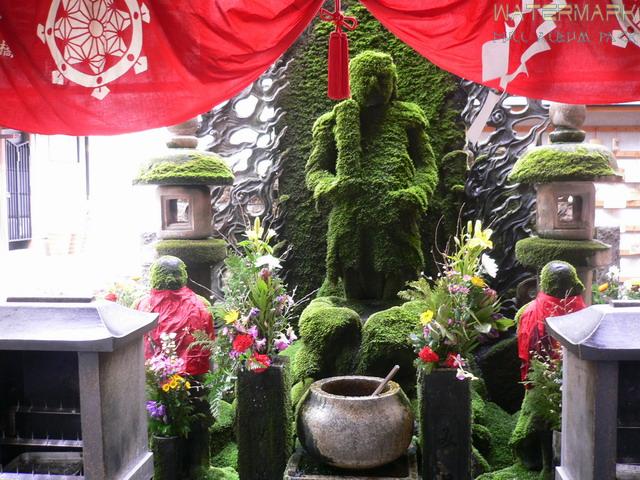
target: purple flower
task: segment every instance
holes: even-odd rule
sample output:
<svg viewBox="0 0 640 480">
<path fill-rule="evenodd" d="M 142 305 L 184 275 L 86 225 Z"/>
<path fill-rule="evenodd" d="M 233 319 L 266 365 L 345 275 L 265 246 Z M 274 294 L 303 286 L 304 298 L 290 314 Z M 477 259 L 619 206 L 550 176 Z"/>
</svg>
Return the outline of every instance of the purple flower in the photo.
<svg viewBox="0 0 640 480">
<path fill-rule="evenodd" d="M 255 339 L 257 338 L 259 333 L 258 328 L 256 325 L 254 325 L 249 328 L 247 333 L 252 337 Z"/>
<path fill-rule="evenodd" d="M 288 337 L 290 343 L 292 343 L 298 339 L 298 338 L 294 331 L 292 327 L 288 327 L 286 333 L 286 334 Z"/>
<path fill-rule="evenodd" d="M 465 275 L 464 274 L 463 279 L 466 282 L 471 281 L 471 278 L 473 278 L 469 275 Z"/>
<path fill-rule="evenodd" d="M 158 402 L 154 401 L 146 401 L 146 409 L 149 414 L 152 418 L 160 419 L 164 417 L 166 413 L 166 409 L 164 405 Z"/>
<path fill-rule="evenodd" d="M 250 310 L 249 315 L 250 317 L 254 318 L 258 316 L 260 312 L 260 309 L 256 308 L 258 307 L 254 307 Z"/>
<path fill-rule="evenodd" d="M 289 347 L 290 343 L 289 339 L 283 334 L 281 333 L 279 337 L 275 339 L 274 344 L 275 348 L 279 351 L 282 351 Z"/>
<path fill-rule="evenodd" d="M 484 288 L 483 291 L 484 295 L 490 298 L 494 298 L 497 296 L 497 292 L 494 290 L 488 287 Z"/>
<path fill-rule="evenodd" d="M 259 351 L 263 350 L 266 345 L 266 338 L 261 338 L 263 339 L 256 340 L 254 344 L 257 351 Z"/>
</svg>

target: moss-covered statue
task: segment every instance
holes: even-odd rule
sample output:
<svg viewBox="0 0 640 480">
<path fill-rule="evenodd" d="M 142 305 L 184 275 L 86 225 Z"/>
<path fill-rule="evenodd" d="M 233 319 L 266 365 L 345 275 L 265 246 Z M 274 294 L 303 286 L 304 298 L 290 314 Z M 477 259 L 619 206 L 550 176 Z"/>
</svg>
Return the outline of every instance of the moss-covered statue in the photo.
<svg viewBox="0 0 640 480">
<path fill-rule="evenodd" d="M 553 381 L 555 374 L 560 375 L 560 359 L 559 346 L 546 332 L 545 318 L 568 314 L 582 309 L 586 306 L 581 296 L 584 287 L 572 265 L 562 261 L 551 261 L 542 270 L 540 280 L 540 291 L 535 300 L 524 306 L 517 314 L 518 328 L 519 354 L 522 361 L 523 380 L 527 380 L 527 389 L 518 420 L 510 442 L 521 465 L 530 470 L 542 470 L 540 478 L 548 478 L 552 464 L 551 445 L 552 430 L 560 428 L 560 417 L 559 406 L 553 402 L 560 402 L 560 385 Z"/>
<path fill-rule="evenodd" d="M 397 100 L 397 70 L 390 55 L 378 52 L 368 51 L 355 57 L 350 63 L 352 98 L 340 103 L 317 120 L 313 128 L 313 147 L 306 169 L 306 183 L 317 202 L 327 202 L 331 207 L 327 240 L 326 279 L 323 292 L 336 292 L 336 287 L 342 283 L 347 299 L 393 299 L 406 282 L 416 277 L 424 264 L 419 229 L 419 217 L 424 214 L 437 181 L 437 167 L 427 134 L 427 120 L 419 105 Z"/>
</svg>

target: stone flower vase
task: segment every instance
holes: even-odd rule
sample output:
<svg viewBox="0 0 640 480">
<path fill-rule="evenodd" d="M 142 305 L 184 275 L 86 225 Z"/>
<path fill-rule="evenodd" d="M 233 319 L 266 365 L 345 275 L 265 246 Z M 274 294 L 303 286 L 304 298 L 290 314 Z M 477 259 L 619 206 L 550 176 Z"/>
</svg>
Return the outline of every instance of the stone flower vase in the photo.
<svg viewBox="0 0 640 480">
<path fill-rule="evenodd" d="M 184 478 L 183 469 L 184 442 L 183 438 L 176 436 L 165 437 L 153 435 L 152 440 L 152 448 L 154 456 L 154 480 L 181 480 Z"/>
<path fill-rule="evenodd" d="M 471 400 L 470 379 L 458 380 L 456 376 L 456 369 L 436 368 L 430 374 L 418 373 L 418 387 L 420 403 L 420 428 L 422 443 L 422 470 L 424 479 L 470 480 L 472 478 L 471 457 Z"/>
<path fill-rule="evenodd" d="M 306 395 L 301 401 L 297 421 L 298 438 L 308 453 L 323 463 L 336 467 L 355 470 L 375 468 L 390 463 L 406 453 L 412 439 L 414 419 L 408 399 L 396 382 L 390 382 L 379 396 L 370 397 L 383 378 L 360 376 L 330 377 L 313 383 Z"/>
<path fill-rule="evenodd" d="M 289 359 L 285 357 L 277 357 L 265 372 L 240 371 L 238 375 L 236 392 L 237 396 L 237 431 L 238 453 L 238 471 L 240 480 L 272 480 L 281 479 L 292 451 L 291 433 L 292 411 L 290 396 Z"/>
</svg>

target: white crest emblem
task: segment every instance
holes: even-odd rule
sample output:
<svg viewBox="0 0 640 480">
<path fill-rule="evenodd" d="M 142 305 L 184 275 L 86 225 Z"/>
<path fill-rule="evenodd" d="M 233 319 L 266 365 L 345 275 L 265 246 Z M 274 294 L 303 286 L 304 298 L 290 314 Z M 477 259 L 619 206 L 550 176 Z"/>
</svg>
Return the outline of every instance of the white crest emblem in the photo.
<svg viewBox="0 0 640 480">
<path fill-rule="evenodd" d="M 612 30 L 612 44 L 625 49 L 630 41 L 640 47 L 640 8 L 635 4 L 631 9 L 627 9 L 624 0 L 611 0 L 612 5 L 615 7 L 616 14 L 621 30 Z"/>
<path fill-rule="evenodd" d="M 143 40 L 142 23 L 151 21 L 149 11 L 144 3 L 139 4 L 137 0 L 52 0 L 45 25 L 38 25 L 37 35 L 47 45 L 57 67 L 52 73 L 52 83 L 63 85 L 65 80 L 92 89 L 92 95 L 101 101 L 109 92 L 107 85 L 123 75 L 133 67 L 135 73 L 139 74 L 147 70 L 147 57 L 141 56 Z"/>
</svg>

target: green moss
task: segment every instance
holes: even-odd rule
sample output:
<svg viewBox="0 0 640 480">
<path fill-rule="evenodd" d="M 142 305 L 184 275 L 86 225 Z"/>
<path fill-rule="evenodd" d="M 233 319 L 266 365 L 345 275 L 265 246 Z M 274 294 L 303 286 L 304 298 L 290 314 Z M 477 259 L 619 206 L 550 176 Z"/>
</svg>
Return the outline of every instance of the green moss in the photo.
<svg viewBox="0 0 640 480">
<path fill-rule="evenodd" d="M 238 449 L 237 445 L 234 441 L 230 441 L 219 450 L 216 455 L 211 457 L 211 465 L 215 467 L 224 468 L 229 468 L 236 469 L 238 462 Z"/>
<path fill-rule="evenodd" d="M 345 300 L 334 297 L 321 297 L 312 301 L 303 312 L 299 321 L 299 329 L 303 343 L 296 355 L 292 367 L 293 379 L 296 383 L 306 378 L 323 378 L 328 376 L 348 374 L 352 372 L 354 367 L 354 361 L 360 343 L 361 333 L 360 315 L 354 310 L 342 305 L 349 305 Z"/>
<path fill-rule="evenodd" d="M 292 387 L 291 394 L 291 401 L 294 408 L 297 408 L 299 402 L 307 391 L 311 385 L 315 380 L 312 378 L 306 378 L 301 381 L 297 383 Z"/>
<path fill-rule="evenodd" d="M 520 319 L 522 315 L 526 309 L 531 303 L 532 302 L 528 302 L 528 303 L 522 306 L 517 312 L 514 318 L 516 325 L 519 325 Z"/>
<path fill-rule="evenodd" d="M 478 477 L 476 480 L 539 480 L 540 472 L 535 471 L 531 471 L 519 464 L 515 464 L 507 468 L 497 471 L 487 473 Z"/>
<path fill-rule="evenodd" d="M 203 240 L 164 240 L 157 243 L 155 247 L 159 255 L 171 255 L 180 258 L 186 263 L 192 265 L 213 265 L 223 260 L 227 254 L 227 246 L 225 241 L 220 239 L 205 239 Z"/>
<path fill-rule="evenodd" d="M 549 295 L 559 298 L 564 298 L 570 296 L 580 295 L 584 291 L 584 286 L 578 277 L 576 270 L 571 264 L 561 261 L 553 261 L 545 265 L 542 270 L 540 276 L 540 285 L 543 292 Z"/>
<path fill-rule="evenodd" d="M 520 361 L 518 354 L 517 337 L 513 336 L 508 338 L 501 340 L 479 355 L 478 362 L 489 393 L 489 398 L 510 413 L 516 412 L 520 407 L 524 394 L 524 389 L 520 383 Z"/>
<path fill-rule="evenodd" d="M 234 429 L 236 410 L 235 402 L 234 404 L 222 401 L 220 403 L 218 416 L 210 429 L 210 457 L 213 459 L 219 458 L 211 464 L 220 467 L 231 466 L 235 467 L 235 463 L 224 462 L 224 459 L 228 457 L 229 449 L 229 444 L 235 443 L 235 434 Z M 237 446 L 236 448 L 236 460 L 237 458 Z"/>
<path fill-rule="evenodd" d="M 153 159 L 141 171 L 133 182 L 137 184 L 182 185 L 221 185 L 232 184 L 234 180 L 234 174 L 222 159 L 213 153 L 184 149 L 172 149 L 170 153 Z"/>
<path fill-rule="evenodd" d="M 206 473 L 206 477 L 203 478 L 203 480 L 239 480 L 239 476 L 236 470 L 230 467 L 224 468 L 220 468 L 214 466 L 209 469 Z"/>
<path fill-rule="evenodd" d="M 595 254 L 608 250 L 610 246 L 595 240 L 567 240 L 545 239 L 534 236 L 520 240 L 516 245 L 516 258 L 523 265 L 540 269 L 550 262 L 555 260 L 559 260 L 567 262 L 577 267 L 592 266 L 592 258 Z"/>
<path fill-rule="evenodd" d="M 152 289 L 159 290 L 177 290 L 183 287 L 187 284 L 188 278 L 186 265 L 181 259 L 174 256 L 167 255 L 163 255 L 153 263 L 150 269 L 150 285 Z"/>
<path fill-rule="evenodd" d="M 284 92 L 280 105 L 286 113 L 287 129 L 280 143 L 282 151 L 287 151 L 280 183 L 280 193 L 288 198 L 283 205 L 286 217 L 283 236 L 294 248 L 286 264 L 290 283 L 298 286 L 298 291 L 303 294 L 309 293 L 321 285 L 325 276 L 327 213 L 324 209 L 316 210 L 312 193 L 306 189 L 304 167 L 311 152 L 311 128 L 317 117 L 331 109 L 334 103 L 326 97 L 327 46 L 331 25 L 319 21 L 312 32 L 299 43 L 287 73 L 291 86 Z M 349 34 L 351 57 L 366 50 L 379 50 L 392 54 L 398 73 L 398 97 L 417 104 L 421 107 L 429 124 L 428 134 L 440 170 L 447 169 L 453 184 L 464 185 L 464 161 L 456 159 L 456 165 L 440 162 L 444 154 L 464 145 L 464 128 L 459 114 L 466 98 L 459 92 L 458 81 L 455 77 L 437 68 L 390 33 L 359 3 L 353 2 L 354 6 L 347 12 L 359 18 L 360 26 Z M 439 195 L 450 195 L 449 191 L 438 186 L 429 204 L 427 215 L 423 221 L 423 256 L 430 262 L 435 226 L 443 213 Z M 453 229 L 446 233 L 441 226 L 439 233 L 444 239 L 455 230 L 455 223 L 462 196 L 459 191 L 451 197 L 456 203 L 445 202 L 445 215 Z"/>
<path fill-rule="evenodd" d="M 366 322 L 362 332 L 362 343 L 359 354 L 359 358 L 357 372 L 363 374 L 384 377 L 396 364 L 401 367 L 395 379 L 410 396 L 416 390 L 416 369 L 414 363 L 416 356 L 408 336 L 416 330 L 420 313 L 426 309 L 425 304 L 420 301 L 413 301 L 400 306 L 381 311 L 372 315 Z"/>
<path fill-rule="evenodd" d="M 491 467 L 480 451 L 476 447 L 472 445 L 472 470 L 474 478 L 486 472 L 491 470 Z"/>
<path fill-rule="evenodd" d="M 547 183 L 559 181 L 585 181 L 607 176 L 616 175 L 611 166 L 612 154 L 602 147 L 594 145 L 576 144 L 552 144 L 547 146 L 533 148 L 522 156 L 515 164 L 509 176 L 510 181 L 522 183 Z"/>
</svg>

